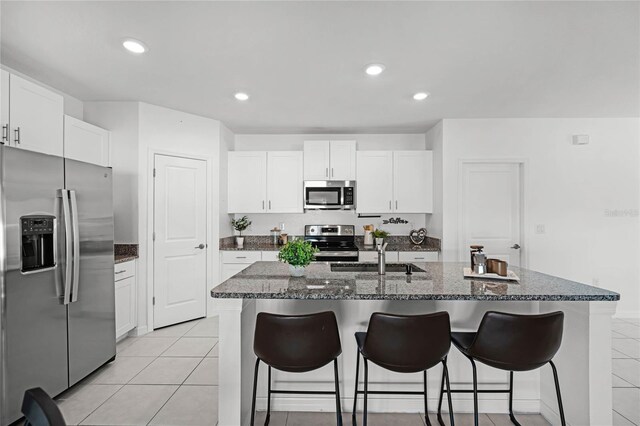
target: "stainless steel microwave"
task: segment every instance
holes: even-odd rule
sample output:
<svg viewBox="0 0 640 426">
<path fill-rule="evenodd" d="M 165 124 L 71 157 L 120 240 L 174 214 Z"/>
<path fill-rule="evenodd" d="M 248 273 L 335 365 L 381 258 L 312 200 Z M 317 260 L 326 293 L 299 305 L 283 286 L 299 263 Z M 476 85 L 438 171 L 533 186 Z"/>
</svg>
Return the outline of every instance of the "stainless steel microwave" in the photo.
<svg viewBox="0 0 640 426">
<path fill-rule="evenodd" d="M 355 210 L 356 206 L 356 181 L 304 181 L 304 210 L 318 210 L 322 209 L 329 210 Z"/>
</svg>

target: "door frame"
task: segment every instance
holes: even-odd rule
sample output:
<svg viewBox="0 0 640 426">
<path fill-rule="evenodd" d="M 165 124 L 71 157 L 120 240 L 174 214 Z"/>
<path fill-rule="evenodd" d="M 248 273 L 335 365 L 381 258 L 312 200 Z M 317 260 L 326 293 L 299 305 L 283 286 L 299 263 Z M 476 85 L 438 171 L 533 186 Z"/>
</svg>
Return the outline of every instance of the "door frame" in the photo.
<svg viewBox="0 0 640 426">
<path fill-rule="evenodd" d="M 528 225 L 526 221 L 526 208 L 529 204 L 526 190 L 529 178 L 528 173 L 528 159 L 524 158 L 488 158 L 472 159 L 459 159 L 458 166 L 457 201 L 458 208 L 457 211 L 457 221 L 458 233 L 457 240 L 457 257 L 459 261 L 467 262 L 468 258 L 468 254 L 463 255 L 462 249 L 464 245 L 464 237 L 462 233 L 464 219 L 463 210 L 463 194 L 464 166 L 468 164 L 514 164 L 518 166 L 520 182 L 519 188 L 520 196 L 520 236 L 519 236 L 521 248 L 520 259 L 520 267 L 524 268 L 528 268 L 529 260 L 529 255 L 525 229 Z"/>
<path fill-rule="evenodd" d="M 148 186 L 147 193 L 147 240 L 148 254 L 146 257 L 146 278 L 147 332 L 152 332 L 154 329 L 154 310 L 153 299 L 155 291 L 155 278 L 154 273 L 155 255 L 153 235 L 155 227 L 155 177 L 153 176 L 155 165 L 155 156 L 160 155 L 194 160 L 205 161 L 206 173 L 205 191 L 206 195 L 206 270 L 205 274 L 206 278 L 206 283 L 212 282 L 213 271 L 212 252 L 213 213 L 211 191 L 213 183 L 213 173 L 212 166 L 213 162 L 212 157 L 150 148 L 148 152 L 147 165 Z M 204 298 L 205 296 L 205 317 L 209 314 L 207 293 L 209 289 L 205 283 Z"/>
</svg>

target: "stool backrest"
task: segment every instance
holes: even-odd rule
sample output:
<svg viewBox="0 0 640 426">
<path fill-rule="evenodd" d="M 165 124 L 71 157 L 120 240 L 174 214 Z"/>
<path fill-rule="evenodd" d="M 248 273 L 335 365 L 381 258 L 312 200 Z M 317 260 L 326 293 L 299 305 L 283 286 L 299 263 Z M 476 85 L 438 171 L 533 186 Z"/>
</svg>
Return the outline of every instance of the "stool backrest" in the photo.
<svg viewBox="0 0 640 426">
<path fill-rule="evenodd" d="M 22 411 L 25 417 L 25 425 L 42 426 L 65 426 L 66 423 L 57 405 L 47 393 L 42 388 L 33 388 L 26 391 L 23 398 Z"/>
<path fill-rule="evenodd" d="M 487 312 L 481 322 L 475 339 L 469 348 L 469 354 L 483 362 L 489 360 L 488 364 L 507 370 L 518 371 L 525 371 L 538 368 L 550 361 L 559 349 L 562 341 L 564 313 L 558 312 L 536 315 L 525 315 L 495 312 Z"/>
<path fill-rule="evenodd" d="M 394 315 L 382 313 L 375 313 L 371 316 L 362 352 L 364 356 L 382 367 L 399 372 L 419 372 L 430 368 L 442 361 L 447 355 L 451 345 L 449 316 L 446 311 L 432 314 L 420 315 Z"/>
<path fill-rule="evenodd" d="M 306 315 L 280 315 L 265 313 L 259 313 L 256 322 L 254 342 L 254 353 L 263 361 L 269 365 L 280 370 L 294 372 L 301 372 L 310 371 L 322 367 L 337 358 L 341 353 L 341 343 L 336 318 L 333 312 L 328 311 Z"/>
</svg>

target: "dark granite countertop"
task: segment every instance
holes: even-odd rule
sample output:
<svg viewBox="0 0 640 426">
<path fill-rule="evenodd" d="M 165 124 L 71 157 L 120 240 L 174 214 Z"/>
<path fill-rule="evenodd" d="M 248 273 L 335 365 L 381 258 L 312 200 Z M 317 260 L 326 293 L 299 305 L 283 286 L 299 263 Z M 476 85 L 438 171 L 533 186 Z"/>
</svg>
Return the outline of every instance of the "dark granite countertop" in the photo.
<svg viewBox="0 0 640 426">
<path fill-rule="evenodd" d="M 394 251 L 403 252 L 438 252 L 441 250 L 437 247 L 435 247 L 424 244 L 416 245 L 410 242 L 408 243 L 389 243 L 386 250 L 388 252 L 396 252 Z M 376 251 L 375 245 L 364 245 L 364 243 L 356 242 L 356 246 L 358 247 L 359 251 Z"/>
<path fill-rule="evenodd" d="M 467 279 L 463 278 L 463 268 L 468 264 L 443 262 L 413 263 L 426 271 L 407 276 L 403 273 L 391 273 L 381 276 L 376 273 L 346 272 L 331 272 L 329 263 L 314 263 L 308 266 L 304 277 L 290 277 L 288 265 L 278 262 L 257 262 L 211 290 L 211 296 L 215 298 L 341 300 L 485 300 L 508 301 L 616 301 L 621 297 L 617 293 L 568 280 L 516 267 L 510 267 L 520 278 L 520 282 L 508 282 L 489 280 Z"/>
<path fill-rule="evenodd" d="M 138 244 L 114 244 L 114 256 L 115 264 L 123 263 L 128 261 L 133 260 L 138 258 Z"/>
<path fill-rule="evenodd" d="M 115 255 L 115 264 L 123 263 L 129 261 L 137 259 L 140 256 L 134 255 Z"/>
<path fill-rule="evenodd" d="M 221 238 L 219 244 L 219 250 L 230 251 L 279 251 L 282 246 L 273 244 L 271 236 L 246 236 L 243 246 L 241 248 L 236 245 L 234 237 L 229 237 Z M 392 236 L 388 238 L 387 251 L 397 251 L 410 252 L 414 251 L 421 252 L 431 251 L 440 252 L 440 240 L 434 238 L 428 237 L 423 244 L 418 245 L 412 244 L 408 236 Z M 360 251 L 376 251 L 375 245 L 368 246 L 364 244 L 364 240 L 362 236 L 356 236 L 355 241 L 356 245 Z"/>
</svg>

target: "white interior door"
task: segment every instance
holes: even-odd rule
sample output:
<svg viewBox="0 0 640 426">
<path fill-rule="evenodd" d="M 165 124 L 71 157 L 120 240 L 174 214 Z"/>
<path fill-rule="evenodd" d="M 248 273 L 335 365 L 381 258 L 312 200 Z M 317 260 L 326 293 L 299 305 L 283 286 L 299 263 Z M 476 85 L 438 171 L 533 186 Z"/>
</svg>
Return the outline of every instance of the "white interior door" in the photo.
<svg viewBox="0 0 640 426">
<path fill-rule="evenodd" d="M 460 231 L 460 261 L 469 261 L 469 246 L 477 244 L 485 246 L 484 250 L 489 258 L 496 258 L 507 261 L 510 265 L 519 266 L 521 261 L 521 200 L 520 165 L 516 163 L 463 163 L 461 171 L 461 193 L 460 204 L 461 208 L 460 217 L 461 222 Z"/>
<path fill-rule="evenodd" d="M 154 246 L 154 329 L 205 316 L 206 312 L 206 261 L 207 251 L 206 202 L 207 198 L 206 161 L 161 155 L 155 155 L 154 218 L 155 241 Z"/>
</svg>

